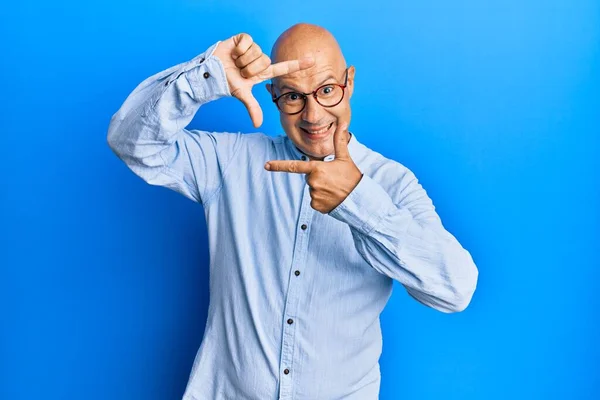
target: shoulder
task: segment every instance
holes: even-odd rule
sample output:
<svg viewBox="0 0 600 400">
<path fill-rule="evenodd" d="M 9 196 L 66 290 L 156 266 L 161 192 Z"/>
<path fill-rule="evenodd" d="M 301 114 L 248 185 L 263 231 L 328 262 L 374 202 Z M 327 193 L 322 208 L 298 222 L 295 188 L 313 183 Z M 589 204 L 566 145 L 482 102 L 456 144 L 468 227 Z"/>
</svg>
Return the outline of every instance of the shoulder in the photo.
<svg viewBox="0 0 600 400">
<path fill-rule="evenodd" d="M 381 185 L 390 196 L 396 204 L 401 203 L 407 192 L 411 191 L 416 188 L 421 188 L 417 178 L 411 169 L 401 162 L 385 157 L 380 153 L 363 145 L 363 156 L 359 167 L 363 173 L 367 175 L 376 182 Z"/>
</svg>

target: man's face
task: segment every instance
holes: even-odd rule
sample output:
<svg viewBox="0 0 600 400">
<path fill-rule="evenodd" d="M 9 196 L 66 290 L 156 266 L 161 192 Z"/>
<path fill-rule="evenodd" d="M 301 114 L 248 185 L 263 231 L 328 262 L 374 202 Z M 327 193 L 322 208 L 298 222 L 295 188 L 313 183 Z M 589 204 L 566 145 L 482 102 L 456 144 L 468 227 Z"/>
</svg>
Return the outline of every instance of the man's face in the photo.
<svg viewBox="0 0 600 400">
<path fill-rule="evenodd" d="M 294 115 L 290 115 L 280 111 L 280 122 L 287 135 L 298 148 L 313 159 L 321 159 L 326 156 L 334 153 L 333 136 L 339 120 L 345 120 L 350 122 L 351 110 L 349 101 L 353 92 L 354 76 L 354 67 L 349 67 L 348 72 L 347 86 L 344 90 L 342 102 L 332 107 L 325 107 L 317 102 L 312 95 L 306 96 L 306 104 L 302 111 Z M 292 92 L 303 93 L 309 93 L 326 84 L 344 84 L 346 76 L 346 69 L 343 61 L 336 57 L 334 52 L 316 52 L 314 66 L 309 69 L 275 79 L 272 85 L 267 85 L 267 89 L 276 97 Z M 327 87 L 316 95 L 325 95 L 333 87 Z M 327 103 L 319 97 L 323 105 Z M 338 86 L 335 90 L 341 90 Z"/>
</svg>

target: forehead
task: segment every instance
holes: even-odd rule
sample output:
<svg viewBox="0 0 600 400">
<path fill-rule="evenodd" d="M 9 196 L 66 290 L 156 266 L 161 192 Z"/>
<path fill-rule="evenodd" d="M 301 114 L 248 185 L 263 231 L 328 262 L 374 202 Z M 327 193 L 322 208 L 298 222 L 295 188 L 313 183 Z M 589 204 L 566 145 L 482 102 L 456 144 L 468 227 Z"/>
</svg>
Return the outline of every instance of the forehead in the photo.
<svg viewBox="0 0 600 400">
<path fill-rule="evenodd" d="M 335 80 L 339 80 L 345 69 L 345 63 L 342 57 L 334 52 L 325 50 L 317 50 L 310 53 L 315 59 L 315 64 L 310 68 L 276 78 L 273 82 L 277 87 L 289 86 L 307 92 L 312 91 L 316 85 L 331 77 Z M 289 59 L 294 59 L 301 58 L 309 53 L 301 53 L 297 52 L 293 57 L 285 57 Z"/>
</svg>

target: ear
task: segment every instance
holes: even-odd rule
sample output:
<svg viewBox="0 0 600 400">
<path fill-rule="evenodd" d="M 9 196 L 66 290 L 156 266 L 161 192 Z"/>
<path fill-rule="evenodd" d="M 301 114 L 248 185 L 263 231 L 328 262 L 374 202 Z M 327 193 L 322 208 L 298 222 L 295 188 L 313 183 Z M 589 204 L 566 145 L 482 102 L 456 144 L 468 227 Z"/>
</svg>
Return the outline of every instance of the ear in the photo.
<svg viewBox="0 0 600 400">
<path fill-rule="evenodd" d="M 354 86 L 355 68 L 354 66 L 350 66 L 348 69 L 348 80 L 347 84 L 348 98 L 351 98 L 353 93 Z"/>
<path fill-rule="evenodd" d="M 265 86 L 267 91 L 268 91 L 271 96 L 272 97 L 273 97 L 272 86 L 270 83 L 267 83 Z"/>
</svg>

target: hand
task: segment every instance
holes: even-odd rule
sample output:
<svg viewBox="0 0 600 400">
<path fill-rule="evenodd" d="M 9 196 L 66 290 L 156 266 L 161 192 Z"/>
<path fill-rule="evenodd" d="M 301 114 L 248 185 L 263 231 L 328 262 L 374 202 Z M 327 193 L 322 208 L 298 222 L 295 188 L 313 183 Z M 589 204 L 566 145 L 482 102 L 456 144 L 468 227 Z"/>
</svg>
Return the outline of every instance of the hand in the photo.
<svg viewBox="0 0 600 400">
<path fill-rule="evenodd" d="M 272 64 L 270 59 L 253 40 L 249 34 L 241 33 L 219 43 L 213 54 L 220 59 L 224 67 L 231 94 L 240 100 L 245 105 L 256 129 L 262 124 L 263 118 L 262 109 L 252 94 L 252 86 L 275 77 L 288 74 L 311 67 L 315 60 L 311 57 Z"/>
<path fill-rule="evenodd" d="M 348 149 L 348 141 L 347 122 L 341 122 L 336 128 L 334 135 L 335 160 L 329 162 L 319 161 L 301 161 L 297 160 L 289 161 L 270 161 L 265 164 L 265 169 L 272 171 L 306 174 L 306 179 L 311 197 L 311 207 L 322 213 L 328 213 L 341 204 L 358 184 L 362 178 L 362 174 L 351 158 Z"/>
</svg>

